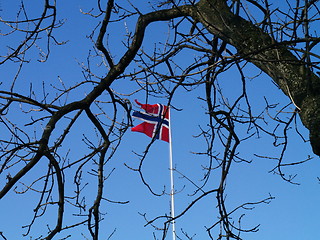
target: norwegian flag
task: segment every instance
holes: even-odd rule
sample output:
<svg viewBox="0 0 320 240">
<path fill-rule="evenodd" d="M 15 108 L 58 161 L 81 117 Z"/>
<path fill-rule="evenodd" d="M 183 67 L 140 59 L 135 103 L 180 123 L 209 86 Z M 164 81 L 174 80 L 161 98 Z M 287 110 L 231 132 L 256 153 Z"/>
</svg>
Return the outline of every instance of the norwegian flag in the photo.
<svg viewBox="0 0 320 240">
<path fill-rule="evenodd" d="M 156 104 L 152 105 L 148 104 L 141 104 L 135 99 L 136 103 L 146 112 L 134 111 L 132 116 L 143 121 L 144 122 L 132 128 L 131 131 L 139 132 L 143 133 L 152 138 L 159 139 L 164 141 L 169 142 L 169 109 L 167 106 L 160 104 Z"/>
</svg>

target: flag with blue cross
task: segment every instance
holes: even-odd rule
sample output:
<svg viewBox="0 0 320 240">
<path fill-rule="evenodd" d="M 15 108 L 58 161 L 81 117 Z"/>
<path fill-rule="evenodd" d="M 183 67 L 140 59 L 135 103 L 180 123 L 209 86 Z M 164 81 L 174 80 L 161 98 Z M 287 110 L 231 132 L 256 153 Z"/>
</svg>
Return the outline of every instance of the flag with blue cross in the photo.
<svg viewBox="0 0 320 240">
<path fill-rule="evenodd" d="M 161 104 L 152 104 L 154 105 L 146 104 L 142 104 L 136 100 L 135 100 L 138 105 L 144 110 L 144 112 L 138 111 L 134 111 L 132 115 L 135 118 L 139 119 L 144 122 L 132 128 L 131 131 L 139 132 L 143 133 L 152 138 L 159 139 L 168 142 L 170 141 L 169 136 L 169 107 Z"/>
</svg>

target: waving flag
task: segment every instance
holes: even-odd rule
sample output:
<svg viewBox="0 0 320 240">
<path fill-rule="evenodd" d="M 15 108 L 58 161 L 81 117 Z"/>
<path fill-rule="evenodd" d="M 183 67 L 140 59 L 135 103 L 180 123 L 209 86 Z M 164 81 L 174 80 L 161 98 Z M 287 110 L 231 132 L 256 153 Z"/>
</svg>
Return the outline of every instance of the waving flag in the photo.
<svg viewBox="0 0 320 240">
<path fill-rule="evenodd" d="M 139 132 L 143 133 L 152 138 L 159 139 L 164 141 L 169 142 L 169 109 L 167 106 L 160 104 L 156 104 L 152 105 L 148 104 L 141 104 L 135 99 L 136 103 L 146 112 L 134 111 L 132 116 L 143 121 L 144 122 L 132 128 L 131 131 Z"/>
</svg>

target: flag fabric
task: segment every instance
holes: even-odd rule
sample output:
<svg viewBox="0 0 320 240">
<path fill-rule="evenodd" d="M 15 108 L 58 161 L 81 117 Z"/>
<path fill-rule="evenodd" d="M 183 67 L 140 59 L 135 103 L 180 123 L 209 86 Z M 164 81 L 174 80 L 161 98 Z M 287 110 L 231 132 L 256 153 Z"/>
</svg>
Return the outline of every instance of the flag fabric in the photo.
<svg viewBox="0 0 320 240">
<path fill-rule="evenodd" d="M 131 131 L 139 132 L 143 133 L 152 138 L 159 139 L 168 142 L 170 141 L 169 136 L 169 107 L 161 104 L 156 104 L 152 105 L 148 104 L 142 104 L 136 100 L 135 100 L 138 105 L 144 110 L 144 112 L 138 111 L 134 111 L 132 116 L 143 121 L 144 122 L 132 128 Z"/>
</svg>

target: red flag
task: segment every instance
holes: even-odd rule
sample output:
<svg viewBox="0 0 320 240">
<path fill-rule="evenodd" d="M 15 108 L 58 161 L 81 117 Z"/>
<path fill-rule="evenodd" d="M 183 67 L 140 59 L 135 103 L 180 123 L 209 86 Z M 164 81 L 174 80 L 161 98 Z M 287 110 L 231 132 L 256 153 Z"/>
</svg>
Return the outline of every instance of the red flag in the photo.
<svg viewBox="0 0 320 240">
<path fill-rule="evenodd" d="M 169 142 L 169 107 L 161 104 L 156 104 L 152 105 L 148 104 L 142 104 L 135 100 L 140 107 L 146 111 L 144 112 L 137 111 L 133 112 L 133 117 L 145 121 L 144 122 L 132 128 L 131 131 L 141 132 L 152 138 L 159 139 L 164 141 Z"/>
</svg>

